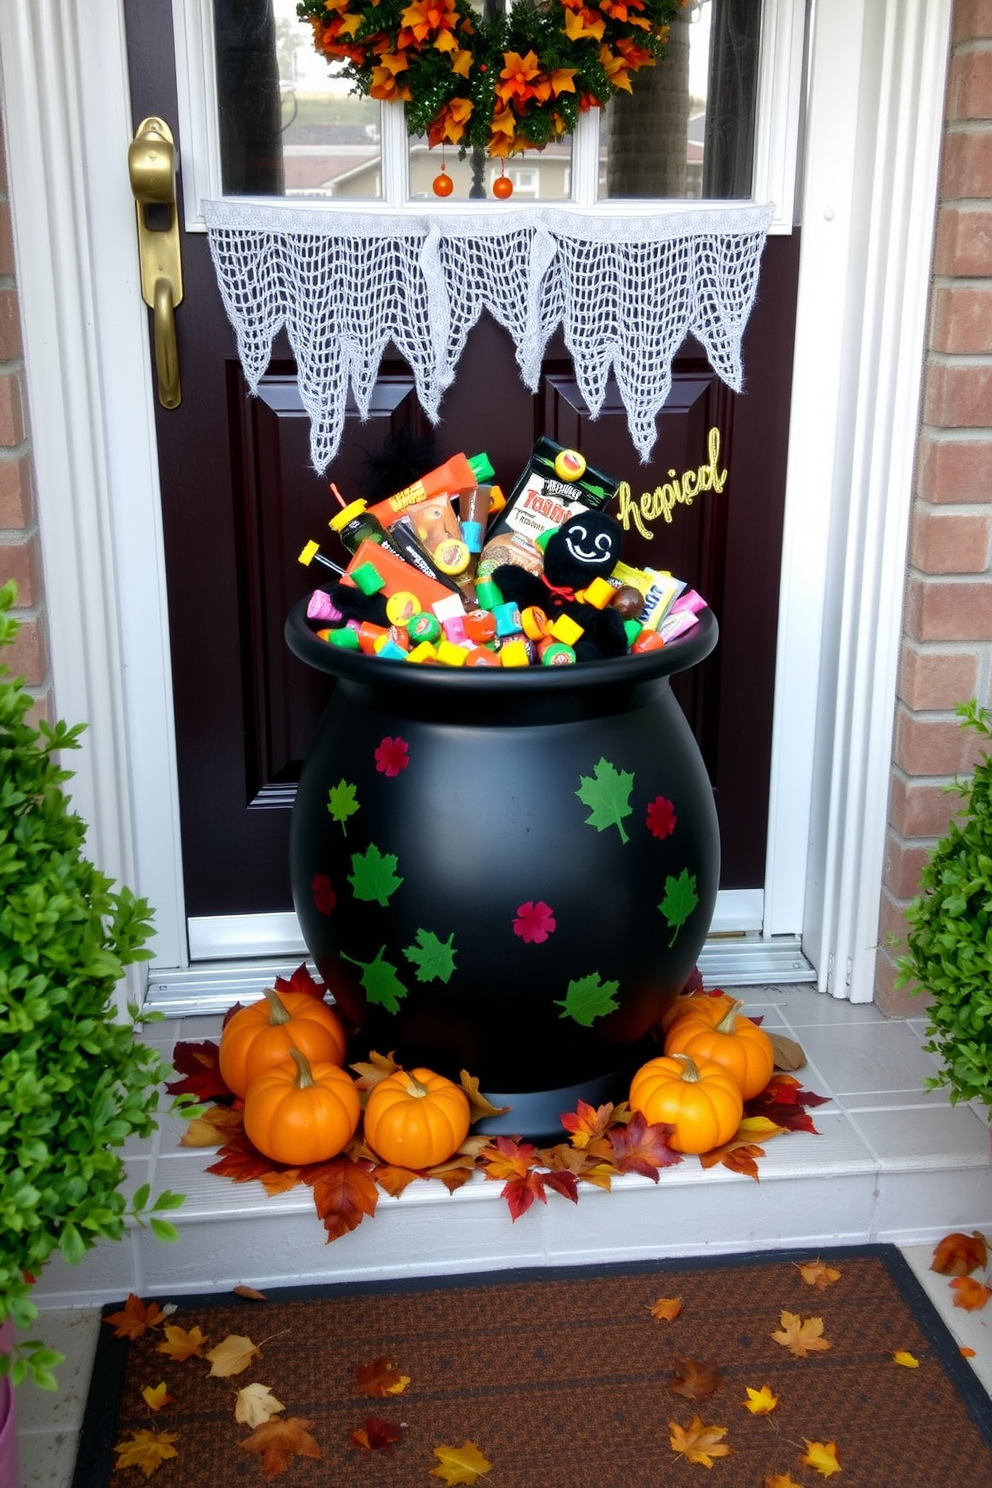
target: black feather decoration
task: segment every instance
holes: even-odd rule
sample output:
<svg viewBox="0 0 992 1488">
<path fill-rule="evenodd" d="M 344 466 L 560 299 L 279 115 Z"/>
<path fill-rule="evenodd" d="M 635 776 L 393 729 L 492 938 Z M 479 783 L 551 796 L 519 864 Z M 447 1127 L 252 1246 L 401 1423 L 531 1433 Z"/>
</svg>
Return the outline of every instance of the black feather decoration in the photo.
<svg viewBox="0 0 992 1488">
<path fill-rule="evenodd" d="M 440 463 L 433 434 L 423 436 L 414 434 L 406 427 L 401 427 L 388 436 L 378 451 L 364 451 L 365 476 L 360 483 L 361 492 L 369 502 L 378 501 L 406 488 Z"/>
</svg>

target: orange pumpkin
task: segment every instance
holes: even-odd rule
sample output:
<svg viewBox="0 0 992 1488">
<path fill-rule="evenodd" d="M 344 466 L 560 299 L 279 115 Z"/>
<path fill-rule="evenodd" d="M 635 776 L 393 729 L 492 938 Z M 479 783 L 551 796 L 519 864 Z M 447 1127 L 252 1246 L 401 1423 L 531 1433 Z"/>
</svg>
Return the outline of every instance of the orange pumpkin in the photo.
<svg viewBox="0 0 992 1488">
<path fill-rule="evenodd" d="M 220 1073 L 226 1085 L 237 1097 L 244 1098 L 251 1081 L 264 1070 L 287 1059 L 292 1048 L 297 1048 L 311 1061 L 341 1064 L 345 1058 L 346 1038 L 340 1019 L 331 1007 L 320 998 L 305 992 L 284 992 L 281 996 L 267 987 L 260 1001 L 241 1009 L 229 1019 L 221 1035 L 219 1058 Z"/>
<path fill-rule="evenodd" d="M 420 1170 L 446 1161 L 464 1142 L 470 1123 L 470 1106 L 464 1090 L 446 1078 L 424 1068 L 416 1068 L 411 1071 L 397 1070 L 374 1085 L 369 1093 L 364 1116 L 364 1134 L 369 1147 L 388 1164 Z"/>
<path fill-rule="evenodd" d="M 688 1011 L 671 1025 L 666 1036 L 664 1046 L 666 1055 L 685 1053 L 696 1059 L 710 1060 L 724 1067 L 738 1083 L 745 1101 L 763 1092 L 771 1077 L 774 1066 L 774 1051 L 770 1039 L 763 1029 L 745 1016 L 737 1016 L 743 1003 L 732 1000 L 730 1007 L 718 1018 L 707 1010 Z"/>
<path fill-rule="evenodd" d="M 713 994 L 697 991 L 690 994 L 679 995 L 661 1018 L 661 1027 L 666 1032 L 673 1024 L 684 1016 L 696 1015 L 709 1017 L 716 1023 L 735 1001 L 729 994 L 719 991 Z"/>
<path fill-rule="evenodd" d="M 697 1061 L 687 1055 L 658 1056 L 645 1064 L 635 1073 L 630 1087 L 629 1104 L 634 1111 L 640 1112 L 648 1123 L 669 1123 L 675 1129 L 668 1142 L 675 1150 L 690 1154 L 706 1153 L 730 1140 L 739 1126 L 743 1111 L 743 1100 L 737 1083 L 721 1066 L 705 1060 Z"/>
<path fill-rule="evenodd" d="M 248 1138 L 259 1151 L 274 1161 L 296 1167 L 328 1160 L 344 1150 L 356 1132 L 362 1110 L 356 1084 L 342 1067 L 329 1062 L 311 1064 L 295 1047 L 283 1063 L 270 1066 L 253 1079 L 245 1096 L 244 1127 Z"/>
</svg>

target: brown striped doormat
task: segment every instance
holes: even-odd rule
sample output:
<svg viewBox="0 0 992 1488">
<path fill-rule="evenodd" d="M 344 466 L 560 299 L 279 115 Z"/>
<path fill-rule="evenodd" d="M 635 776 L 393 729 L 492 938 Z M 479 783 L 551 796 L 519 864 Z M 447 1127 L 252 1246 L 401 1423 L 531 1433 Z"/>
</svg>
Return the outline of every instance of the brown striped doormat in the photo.
<svg viewBox="0 0 992 1488">
<path fill-rule="evenodd" d="M 139 1337 L 119 1338 L 106 1316 L 125 1312 L 123 1301 L 105 1309 L 73 1488 L 152 1482 L 158 1488 L 250 1488 L 270 1481 L 316 1488 L 424 1488 L 430 1481 L 495 1488 L 645 1488 L 698 1482 L 730 1488 L 809 1488 L 835 1477 L 839 1488 L 959 1488 L 992 1483 L 992 1404 L 898 1250 L 886 1245 L 831 1250 L 525 1271 L 272 1291 L 261 1301 L 228 1294 L 157 1299 L 177 1309 L 158 1319 L 147 1298 L 129 1303 Z M 162 1385 L 167 1402 L 154 1411 L 142 1394 Z M 248 1364 L 238 1373 L 211 1374 L 216 1360 Z"/>
</svg>

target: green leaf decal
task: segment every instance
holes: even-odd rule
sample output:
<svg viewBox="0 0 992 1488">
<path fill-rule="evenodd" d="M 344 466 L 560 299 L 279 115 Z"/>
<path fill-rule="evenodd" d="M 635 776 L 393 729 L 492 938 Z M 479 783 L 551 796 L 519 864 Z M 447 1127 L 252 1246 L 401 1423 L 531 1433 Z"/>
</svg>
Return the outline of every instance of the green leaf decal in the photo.
<svg viewBox="0 0 992 1488">
<path fill-rule="evenodd" d="M 348 876 L 356 898 L 362 900 L 375 900 L 385 907 L 391 895 L 399 888 L 404 879 L 395 874 L 398 859 L 394 854 L 382 854 L 376 845 L 372 843 L 365 854 L 357 853 L 352 855 L 352 874 Z"/>
<path fill-rule="evenodd" d="M 372 963 L 364 963 L 341 952 L 341 958 L 362 968 L 362 981 L 369 1003 L 381 1006 L 391 1013 L 399 1012 L 399 1001 L 407 996 L 408 989 L 397 977 L 397 968 L 383 958 L 386 947 L 383 944 Z"/>
<path fill-rule="evenodd" d="M 619 985 L 618 981 L 601 982 L 598 973 L 593 973 L 577 981 L 569 981 L 567 999 L 554 1003 L 563 1009 L 561 1017 L 571 1016 L 580 1026 L 590 1027 L 596 1017 L 605 1016 L 617 1009 L 615 997 Z"/>
<path fill-rule="evenodd" d="M 622 824 L 624 818 L 632 813 L 629 797 L 633 784 L 633 773 L 618 770 L 604 758 L 600 758 L 595 768 L 594 777 L 580 776 L 581 784 L 576 794 L 584 804 L 591 808 L 591 813 L 585 822 L 601 831 L 613 824 L 617 826 L 623 843 L 627 843 L 629 838 Z"/>
<path fill-rule="evenodd" d="M 696 890 L 696 876 L 683 869 L 678 878 L 668 876 L 665 881 L 665 895 L 659 909 L 674 931 L 668 946 L 673 946 L 679 930 L 693 912 L 699 902 Z"/>
<path fill-rule="evenodd" d="M 360 809 L 359 804 L 356 799 L 356 787 L 342 778 L 337 785 L 329 789 L 327 808 L 333 819 L 340 823 L 344 834 L 347 833 L 346 823 L 348 818 Z"/>
<path fill-rule="evenodd" d="M 405 948 L 404 955 L 417 966 L 417 980 L 422 981 L 439 980 L 447 984 L 454 970 L 453 932 L 444 943 L 430 930 L 418 929 L 415 944 Z"/>
</svg>

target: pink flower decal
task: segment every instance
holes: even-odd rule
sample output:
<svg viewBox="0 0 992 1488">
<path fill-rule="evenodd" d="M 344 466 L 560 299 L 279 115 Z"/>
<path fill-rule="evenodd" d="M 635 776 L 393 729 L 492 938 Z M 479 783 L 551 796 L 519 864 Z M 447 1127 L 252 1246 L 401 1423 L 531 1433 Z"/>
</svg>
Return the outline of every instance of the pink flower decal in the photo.
<svg viewBox="0 0 992 1488">
<path fill-rule="evenodd" d="M 671 835 L 675 828 L 677 821 L 677 817 L 672 803 L 663 796 L 658 796 L 648 805 L 646 819 L 646 823 L 649 830 L 656 838 L 663 839 Z"/>
<path fill-rule="evenodd" d="M 556 921 L 551 907 L 542 901 L 529 901 L 518 906 L 517 916 L 513 921 L 513 932 L 526 942 L 542 943 L 556 930 Z"/>
<path fill-rule="evenodd" d="M 318 874 L 313 877 L 311 887 L 316 909 L 322 914 L 331 915 L 336 907 L 336 895 L 328 875 Z"/>
<path fill-rule="evenodd" d="M 383 738 L 375 752 L 376 768 L 388 778 L 394 778 L 409 765 L 408 745 L 402 738 L 392 738 L 387 736 Z"/>
</svg>

